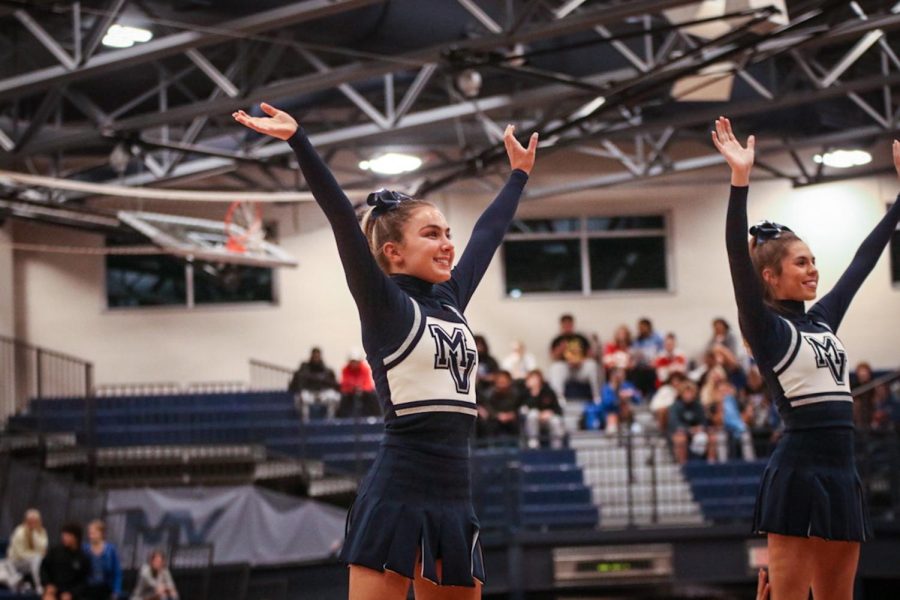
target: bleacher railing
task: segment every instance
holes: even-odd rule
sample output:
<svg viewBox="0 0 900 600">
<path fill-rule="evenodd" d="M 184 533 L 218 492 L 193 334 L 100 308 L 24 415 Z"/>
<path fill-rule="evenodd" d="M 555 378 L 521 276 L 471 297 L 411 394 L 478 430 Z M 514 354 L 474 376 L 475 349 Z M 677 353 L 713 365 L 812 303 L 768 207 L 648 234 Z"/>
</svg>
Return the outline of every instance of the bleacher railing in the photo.
<svg viewBox="0 0 900 600">
<path fill-rule="evenodd" d="M 294 371 L 286 367 L 255 359 L 249 359 L 250 373 L 250 390 L 287 390 Z"/>
<path fill-rule="evenodd" d="M 25 410 L 28 400 L 34 398 L 51 398 L 56 397 L 91 396 L 93 386 L 93 364 L 83 359 L 4 336 L 0 336 L 0 423 L 4 422 L 8 416 Z"/>
</svg>

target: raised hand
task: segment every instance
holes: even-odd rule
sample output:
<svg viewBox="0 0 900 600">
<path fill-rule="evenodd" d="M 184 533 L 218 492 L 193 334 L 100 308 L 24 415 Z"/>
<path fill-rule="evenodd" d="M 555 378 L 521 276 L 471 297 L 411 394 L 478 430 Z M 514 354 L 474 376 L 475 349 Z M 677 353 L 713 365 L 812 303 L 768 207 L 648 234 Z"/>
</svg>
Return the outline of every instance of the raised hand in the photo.
<svg viewBox="0 0 900 600">
<path fill-rule="evenodd" d="M 715 131 L 711 132 L 713 142 L 718 151 L 722 154 L 732 170 L 732 185 L 745 186 L 749 184 L 749 176 L 754 162 L 755 148 L 755 136 L 749 136 L 746 148 L 742 146 L 734 134 L 729 119 L 720 116 L 715 122 Z"/>
<path fill-rule="evenodd" d="M 895 139 L 892 144 L 893 158 L 894 165 L 899 177 L 900 177 L 900 141 Z"/>
<path fill-rule="evenodd" d="M 287 113 L 264 102 L 259 107 L 270 117 L 253 117 L 249 115 L 242 110 L 236 111 L 232 115 L 235 120 L 245 126 L 259 133 L 283 140 L 287 140 L 294 135 L 298 128 L 298 124 L 296 120 Z"/>
<path fill-rule="evenodd" d="M 519 169 L 529 174 L 533 167 L 535 161 L 535 157 L 538 140 L 538 132 L 532 133 L 527 148 L 523 147 L 514 136 L 515 128 L 513 125 L 507 125 L 504 135 L 504 143 L 510 163 L 511 169 Z"/>
</svg>

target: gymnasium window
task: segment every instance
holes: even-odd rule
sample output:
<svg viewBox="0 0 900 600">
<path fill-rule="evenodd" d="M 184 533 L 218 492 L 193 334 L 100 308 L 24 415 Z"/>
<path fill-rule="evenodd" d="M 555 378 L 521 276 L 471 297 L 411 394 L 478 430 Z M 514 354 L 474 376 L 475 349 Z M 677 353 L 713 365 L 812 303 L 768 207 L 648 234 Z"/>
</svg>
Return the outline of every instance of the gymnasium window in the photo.
<svg viewBox="0 0 900 600">
<path fill-rule="evenodd" d="M 523 219 L 514 221 L 503 242 L 503 258 L 506 295 L 513 297 L 536 293 L 568 293 L 586 295 L 614 291 L 669 290 L 667 248 L 667 224 L 665 215 L 635 215 L 549 219 Z"/>
<path fill-rule="evenodd" d="M 241 265 L 213 263 L 198 261 L 189 262 L 177 257 L 165 255 L 133 256 L 129 255 L 107 255 L 106 260 L 106 286 L 107 306 L 112 309 L 123 309 L 147 307 L 179 306 L 190 308 L 201 306 L 231 304 L 272 304 L 276 302 L 274 269 Z M 108 239 L 108 246 L 124 245 Z"/>
</svg>

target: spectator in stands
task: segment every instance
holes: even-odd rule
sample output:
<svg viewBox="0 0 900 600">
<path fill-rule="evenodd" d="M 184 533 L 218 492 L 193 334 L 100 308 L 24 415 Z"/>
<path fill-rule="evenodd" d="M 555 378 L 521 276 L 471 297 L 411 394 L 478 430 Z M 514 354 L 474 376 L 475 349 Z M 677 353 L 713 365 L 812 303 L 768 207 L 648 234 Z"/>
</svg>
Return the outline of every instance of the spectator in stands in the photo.
<svg viewBox="0 0 900 600">
<path fill-rule="evenodd" d="M 662 353 L 664 346 L 663 338 L 653 329 L 652 322 L 647 318 L 641 318 L 638 322 L 637 335 L 632 346 L 634 362 L 629 377 L 644 395 L 650 395 L 656 387 L 656 373 L 654 367 L 654 362 L 658 354 Z"/>
<path fill-rule="evenodd" d="M 41 564 L 40 579 L 43 586 L 43 600 L 80 600 L 84 598 L 88 577 L 91 571 L 91 560 L 83 550 L 81 545 L 82 529 L 80 525 L 72 523 L 63 526 L 61 530 L 61 544 L 51 547 Z"/>
<path fill-rule="evenodd" d="M 633 343 L 632 337 L 629 328 L 625 325 L 621 325 L 614 331 L 613 340 L 604 347 L 603 355 L 602 359 L 604 368 L 608 377 L 610 371 L 615 368 L 622 368 L 628 370 L 632 368 L 634 364 L 634 360 L 632 347 Z"/>
<path fill-rule="evenodd" d="M 524 384 L 525 394 L 524 403 L 527 408 L 526 421 L 525 425 L 528 447 L 533 449 L 540 447 L 539 437 L 541 430 L 549 431 L 551 448 L 562 448 L 565 431 L 562 415 L 562 410 L 557 397 L 552 389 L 545 381 L 541 371 L 536 369 L 528 372 Z"/>
<path fill-rule="evenodd" d="M 500 435 L 519 436 L 519 412 L 523 404 L 523 400 L 520 389 L 514 384 L 511 374 L 504 370 L 498 370 L 494 377 L 493 387 L 486 394 L 486 407 L 489 413 L 489 421 L 488 432 L 492 435 Z"/>
<path fill-rule="evenodd" d="M 715 448 L 709 441 L 706 429 L 707 423 L 706 415 L 703 407 L 698 400 L 698 387 L 693 381 L 688 380 L 681 385 L 679 395 L 669 410 L 668 426 L 674 454 L 676 461 L 680 464 L 685 464 L 691 454 L 712 458 Z"/>
<path fill-rule="evenodd" d="M 727 371 L 722 366 L 717 364 L 707 371 L 700 385 L 700 396 L 701 404 L 708 410 L 711 405 L 715 402 L 715 389 L 717 384 L 723 381 L 728 381 Z"/>
<path fill-rule="evenodd" d="M 671 371 L 667 379 L 655 392 L 650 402 L 649 407 L 655 418 L 659 431 L 664 432 L 668 431 L 668 423 L 669 409 L 679 394 L 680 385 L 688 379 L 684 372 L 675 370 L 677 371 Z"/>
<path fill-rule="evenodd" d="M 686 356 L 677 346 L 677 341 L 674 333 L 668 333 L 665 338 L 663 348 L 656 356 L 653 363 L 656 372 L 657 386 L 661 385 L 669 379 L 670 374 L 677 372 L 686 372 L 687 368 L 687 360 Z"/>
<path fill-rule="evenodd" d="M 122 571 L 115 546 L 105 540 L 105 523 L 98 519 L 90 522 L 87 529 L 88 533 L 88 541 L 84 546 L 84 550 L 90 560 L 90 569 L 84 596 L 86 600 L 116 600 L 122 592 Z"/>
<path fill-rule="evenodd" d="M 288 388 L 295 396 L 306 420 L 308 417 L 311 406 L 324 405 L 327 414 L 333 416 L 341 397 L 337 380 L 334 371 L 325 365 L 319 347 L 313 347 L 309 359 L 301 364 L 299 368 L 294 374 Z"/>
<path fill-rule="evenodd" d="M 498 361 L 491 355 L 488 343 L 486 339 L 483 335 L 475 335 L 474 340 L 478 357 L 478 370 L 476 378 L 476 385 L 479 391 L 483 393 L 487 392 L 493 385 L 495 375 L 500 369 Z"/>
<path fill-rule="evenodd" d="M 537 362 L 533 354 L 527 352 L 525 345 L 521 340 L 513 342 L 511 351 L 501 362 L 500 366 L 505 370 L 510 372 L 514 380 L 519 381 L 523 381 L 530 372 L 537 368 Z"/>
<path fill-rule="evenodd" d="M 713 401 L 709 409 L 716 418 L 717 425 L 710 428 L 708 432 L 716 449 L 716 455 L 719 462 L 725 462 L 730 458 L 732 442 L 740 445 L 741 455 L 744 460 L 755 460 L 755 452 L 748 426 L 745 421 L 746 415 L 741 411 L 734 388 L 728 380 L 720 380 L 715 385 L 713 392 Z M 710 422 L 714 418 L 710 416 Z"/>
<path fill-rule="evenodd" d="M 641 402 L 642 396 L 640 392 L 634 384 L 626 378 L 626 371 L 620 368 L 616 368 L 611 371 L 607 382 L 603 387 L 599 404 L 605 423 L 602 428 L 609 433 L 614 433 L 618 431 L 620 426 L 631 427 L 633 432 L 636 432 L 633 417 L 632 405 Z"/>
<path fill-rule="evenodd" d="M 555 337 L 551 344 L 551 357 L 553 361 L 548 372 L 548 381 L 562 404 L 567 400 L 590 400 L 599 394 L 601 379 L 597 362 L 592 357 L 591 343 L 586 336 L 575 331 L 574 318 L 571 314 L 563 314 L 560 319 L 560 334 Z"/>
<path fill-rule="evenodd" d="M 875 422 L 876 406 L 882 407 L 882 414 L 884 411 L 883 407 L 887 404 L 885 400 L 888 392 L 886 387 L 879 386 L 856 396 L 853 403 L 854 415 L 854 422 L 857 429 L 872 429 Z M 860 361 L 855 370 L 856 386 L 863 386 L 873 381 L 873 372 L 869 363 Z"/>
<path fill-rule="evenodd" d="M 340 383 L 341 399 L 336 416 L 341 417 L 366 416 L 377 416 L 381 413 L 375 393 L 374 383 L 371 368 L 365 360 L 362 351 L 354 348 L 348 356 L 348 362 L 343 369 Z"/>
<path fill-rule="evenodd" d="M 713 333 L 707 345 L 707 350 L 711 350 L 716 347 L 723 346 L 729 350 L 731 354 L 737 356 L 738 352 L 738 348 L 735 336 L 731 331 L 729 323 L 724 318 L 715 318 L 712 322 Z"/>
<path fill-rule="evenodd" d="M 772 426 L 770 415 L 772 408 L 771 400 L 764 380 L 757 366 L 753 365 L 747 374 L 747 381 L 741 393 L 741 403 L 749 413 L 749 426 L 753 432 L 771 432 Z"/>
<path fill-rule="evenodd" d="M 171 574 L 165 563 L 165 556 L 161 550 L 152 550 L 147 563 L 141 566 L 135 588 L 130 600 L 179 600 L 178 592 Z"/>
<path fill-rule="evenodd" d="M 23 577 L 20 584 L 29 583 L 36 591 L 41 592 L 40 568 L 41 562 L 47 553 L 48 539 L 47 533 L 42 523 L 40 512 L 33 508 L 26 511 L 22 523 L 15 528 L 7 548 L 7 558 L 10 564 L 17 573 Z"/>
</svg>

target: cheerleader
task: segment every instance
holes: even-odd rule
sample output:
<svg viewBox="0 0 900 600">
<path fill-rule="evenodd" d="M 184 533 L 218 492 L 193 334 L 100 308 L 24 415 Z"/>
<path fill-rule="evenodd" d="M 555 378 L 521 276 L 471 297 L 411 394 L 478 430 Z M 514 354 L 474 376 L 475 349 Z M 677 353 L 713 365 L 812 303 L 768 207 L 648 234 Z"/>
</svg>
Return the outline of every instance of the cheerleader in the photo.
<svg viewBox="0 0 900 600">
<path fill-rule="evenodd" d="M 852 398 L 849 386 L 847 354 L 836 333 L 853 297 L 874 266 L 900 220 L 900 202 L 896 202 L 863 243 L 835 287 L 807 310 L 804 303 L 816 299 L 819 276 L 813 252 L 788 227 L 766 221 L 749 228 L 749 246 L 747 240 L 747 196 L 756 140 L 750 135 L 745 148 L 737 141 L 728 118 L 718 118 L 711 138 L 733 171 L 726 223 L 726 244 L 741 328 L 785 424 L 785 433 L 773 453 L 762 478 L 755 509 L 754 531 L 768 534 L 770 587 L 774 600 L 808 600 L 810 588 L 816 600 L 850 600 L 861 546 L 871 535 L 863 494 L 854 459 Z M 893 141 L 894 164 L 900 174 L 900 143 Z"/>
<path fill-rule="evenodd" d="M 260 133 L 289 141 L 310 189 L 333 229 L 348 285 L 359 312 L 363 343 L 385 416 L 385 434 L 373 466 L 360 485 L 357 499 L 348 516 L 348 530 L 341 556 L 350 566 L 350 600 L 405 600 L 412 579 L 417 599 L 480 599 L 484 573 L 478 522 L 470 500 L 469 442 L 477 413 L 475 402 L 476 349 L 474 337 L 463 313 L 511 222 L 535 159 L 538 134 L 533 134 L 526 149 L 514 137 L 514 127 L 508 126 L 503 136 L 512 171 L 506 184 L 477 222 L 466 249 L 454 268 L 455 250 L 446 219 L 433 204 L 384 190 L 371 194 L 361 229 L 352 206 L 294 118 L 264 102 L 261 107 L 268 117 L 252 117 L 240 110 L 233 115 L 238 122 Z"/>
</svg>

